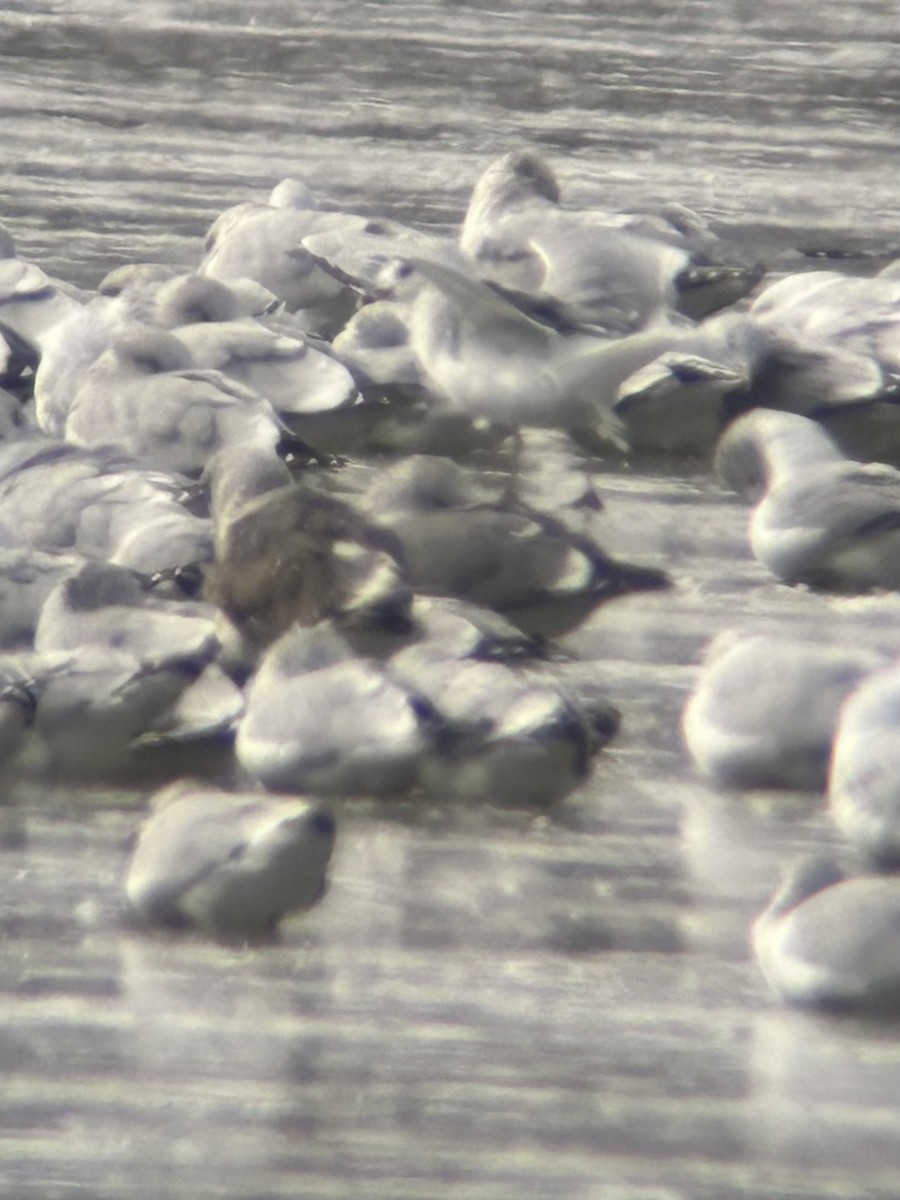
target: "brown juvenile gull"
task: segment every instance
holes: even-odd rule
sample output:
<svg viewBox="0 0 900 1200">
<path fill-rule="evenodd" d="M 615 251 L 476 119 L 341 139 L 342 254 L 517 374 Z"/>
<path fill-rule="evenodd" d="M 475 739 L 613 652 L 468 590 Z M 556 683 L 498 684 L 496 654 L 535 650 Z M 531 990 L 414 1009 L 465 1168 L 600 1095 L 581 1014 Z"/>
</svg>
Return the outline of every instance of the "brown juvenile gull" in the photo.
<svg viewBox="0 0 900 1200">
<path fill-rule="evenodd" d="M 361 630 L 383 626 L 400 631 L 409 628 L 412 593 L 400 560 L 402 552 L 395 536 L 378 527 L 343 501 L 293 482 L 288 468 L 276 456 L 234 445 L 215 456 L 206 474 L 216 528 L 216 560 L 206 573 L 205 597 L 220 608 L 252 646 L 265 647 L 293 623 L 312 624 L 330 617 L 346 628 Z"/>
</svg>

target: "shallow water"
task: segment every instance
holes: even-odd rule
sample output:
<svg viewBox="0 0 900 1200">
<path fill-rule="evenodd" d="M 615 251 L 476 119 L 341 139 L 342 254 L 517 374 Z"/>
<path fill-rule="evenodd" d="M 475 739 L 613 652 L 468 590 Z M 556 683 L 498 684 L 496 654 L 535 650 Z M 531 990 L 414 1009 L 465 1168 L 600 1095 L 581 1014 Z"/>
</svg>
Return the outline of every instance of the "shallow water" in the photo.
<svg viewBox="0 0 900 1200">
<path fill-rule="evenodd" d="M 675 198 L 722 220 L 760 251 L 774 247 L 898 249 L 894 163 L 900 76 L 891 40 L 897 16 L 891 0 L 856 3 L 693 3 L 613 6 L 605 14 L 574 0 L 555 5 L 527 0 L 508 12 L 465 3 L 259 3 L 248 21 L 243 4 L 153 3 L 131 6 L 123 22 L 121 0 L 33 4 L 6 4 L 0 17 L 1 99 L 7 172 L 4 209 L 25 249 L 82 283 L 92 283 L 111 265 L 143 256 L 195 263 L 198 239 L 216 213 L 293 172 L 341 205 L 445 227 L 457 222 L 473 179 L 487 160 L 515 144 L 534 143 L 556 156 L 580 199 L 592 194 L 616 208 Z"/>
<path fill-rule="evenodd" d="M 699 468 L 608 473 L 603 531 L 609 549 L 670 567 L 675 593 L 625 599 L 602 610 L 567 641 L 582 661 L 569 672 L 601 683 L 624 712 L 624 730 L 579 793 L 548 814 L 414 805 L 343 804 L 331 889 L 316 910 L 286 925 L 280 945 L 246 948 L 137 936 L 121 926 L 120 877 L 142 792 L 80 792 L 10 783 L 19 807 L 1 811 L 0 1181 L 13 1197 L 442 1197 L 667 1200 L 895 1197 L 900 1191 L 900 1029 L 785 1014 L 769 996 L 748 955 L 747 926 L 789 856 L 835 839 L 818 801 L 791 795 L 723 795 L 698 782 L 680 744 L 677 718 L 706 638 L 742 618 L 802 629 L 846 625 L 855 639 L 892 639 L 900 611 L 896 597 L 834 600 L 773 584 L 745 547 L 746 512 Z M 448 230 L 457 223 L 479 168 L 512 145 L 536 143 L 560 169 L 572 196 L 622 208 L 675 198 L 716 218 L 736 250 L 775 269 L 813 264 L 812 251 L 843 255 L 853 271 L 900 252 L 896 202 L 897 56 L 892 2 L 612 4 L 522 2 L 509 11 L 470 3 L 256 3 L 143 3 L 8 3 L 0 15 L 0 99 L 5 187 L 0 211 L 26 256 L 86 287 L 114 266 L 143 258 L 193 264 L 215 213 L 296 173 L 338 205 Z"/>
</svg>

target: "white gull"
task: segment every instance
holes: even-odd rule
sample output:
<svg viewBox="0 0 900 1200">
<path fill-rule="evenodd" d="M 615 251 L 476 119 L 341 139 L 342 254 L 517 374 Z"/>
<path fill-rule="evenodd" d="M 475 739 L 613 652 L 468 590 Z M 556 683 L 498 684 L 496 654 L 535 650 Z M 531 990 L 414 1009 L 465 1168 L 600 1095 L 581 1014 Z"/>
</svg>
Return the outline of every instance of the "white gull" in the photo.
<svg viewBox="0 0 900 1200">
<path fill-rule="evenodd" d="M 716 453 L 717 471 L 726 484 L 758 501 L 749 523 L 750 544 L 756 558 L 782 581 L 847 592 L 900 587 L 900 471 L 881 463 L 862 464 L 846 459 L 818 423 L 797 414 L 756 409 L 737 419 L 724 433 Z"/>
<path fill-rule="evenodd" d="M 563 206 L 559 183 L 548 163 L 532 150 L 509 151 L 486 168 L 475 185 L 461 233 L 460 244 L 483 278 L 518 292 L 552 297 L 577 318 L 614 336 L 637 331 L 676 307 L 680 284 L 698 286 L 706 279 L 725 292 L 704 304 L 693 297 L 691 312 L 695 316 L 739 297 L 748 289 L 746 270 L 723 268 L 692 272 L 692 253 L 698 245 L 707 251 L 717 241 L 700 217 L 679 206 L 669 206 L 657 218 L 617 215 L 595 210 L 578 210 Z"/>
<path fill-rule="evenodd" d="M 867 876 L 850 877 L 835 859 L 820 857 L 805 859 L 791 868 L 781 886 L 753 926 L 753 942 L 758 964 L 771 987 L 788 1003 L 832 1010 L 895 1011 L 900 1003 L 900 878 Z"/>
<path fill-rule="evenodd" d="M 238 728 L 235 746 L 239 762 L 250 775 L 270 789 L 332 794 L 394 795 L 408 790 L 416 781 L 420 761 L 443 732 L 442 723 L 425 699 L 394 677 L 382 663 L 358 657 L 341 636 L 326 626 L 324 640 L 317 627 L 293 626 L 265 651 L 246 691 L 246 711 Z"/>
<path fill-rule="evenodd" d="M 244 203 L 227 210 L 216 219 L 207 234 L 205 255 L 199 269 L 201 274 L 228 282 L 244 279 L 254 280 L 279 297 L 290 311 L 301 310 L 310 328 L 327 328 L 342 324 L 356 303 L 354 294 L 320 266 L 302 243 L 306 236 L 333 223 L 340 224 L 344 214 L 323 213 L 310 190 L 298 181 L 288 179 L 275 186 L 266 203 Z"/>
<path fill-rule="evenodd" d="M 211 523 L 183 506 L 185 480 L 139 466 L 105 450 L 85 450 L 38 434 L 0 445 L 0 535 L 8 546 L 77 553 L 91 558 L 114 561 L 149 575 L 210 560 L 213 552 Z"/>
<path fill-rule="evenodd" d="M 880 864 L 895 868 L 900 862 L 900 750 L 897 745 L 900 728 L 900 668 L 894 665 L 865 679 L 847 700 L 841 712 L 835 739 L 829 782 L 829 801 L 831 814 L 840 831 L 855 847 Z"/>
<path fill-rule="evenodd" d="M 774 787 L 822 790 L 825 784 L 833 736 L 842 703 L 864 677 L 885 664 L 888 656 L 875 650 L 749 629 L 724 631 L 709 644 L 699 674 L 683 711 L 682 726 L 685 742 L 698 769 L 721 785 L 743 788 Z"/>
<path fill-rule="evenodd" d="M 142 922 L 167 926 L 188 926 L 218 936 L 270 936 L 284 916 L 312 905 L 324 891 L 326 871 L 335 840 L 335 821 L 326 807 L 316 801 L 241 793 L 231 794 L 193 780 L 180 780 L 154 795 L 132 857 L 124 886 L 131 912 Z"/>
<path fill-rule="evenodd" d="M 422 260 L 402 260 L 384 269 L 380 282 L 385 294 L 408 303 L 408 338 L 429 387 L 439 401 L 465 412 L 510 426 L 532 425 L 567 429 L 607 447 L 621 444 L 618 421 L 611 412 L 621 384 L 638 369 L 679 344 L 685 331 L 663 324 L 609 342 L 586 334 L 565 337 L 552 328 L 531 319 L 483 283 L 446 266 Z"/>
<path fill-rule="evenodd" d="M 288 432 L 267 400 L 218 371 L 196 368 L 190 351 L 175 335 L 149 325 L 125 325 L 115 333 L 109 346 L 86 371 L 65 415 L 64 438 L 76 445 L 110 447 L 152 468 L 198 476 L 212 456 L 227 443 L 272 450 Z"/>
</svg>

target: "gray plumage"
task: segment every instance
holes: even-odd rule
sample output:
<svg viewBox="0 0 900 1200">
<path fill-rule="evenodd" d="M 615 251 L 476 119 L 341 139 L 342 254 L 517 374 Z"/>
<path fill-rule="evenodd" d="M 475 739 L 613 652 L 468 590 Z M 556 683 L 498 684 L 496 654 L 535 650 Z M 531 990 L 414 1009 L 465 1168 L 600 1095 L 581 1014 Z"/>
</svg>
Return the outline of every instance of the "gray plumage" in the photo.
<svg viewBox="0 0 900 1200">
<path fill-rule="evenodd" d="M 753 927 L 753 942 L 757 960 L 768 983 L 786 1002 L 806 1007 L 866 1011 L 896 1010 L 900 1004 L 900 880 L 892 877 L 848 877 L 839 864 L 832 858 L 810 858 L 795 865 Z"/>
<path fill-rule="evenodd" d="M 138 919 L 149 924 L 193 927 L 207 933 L 227 937 L 272 935 L 283 916 L 312 905 L 323 892 L 326 871 L 334 843 L 335 823 L 327 808 L 315 801 L 261 796 L 249 793 L 230 794 L 194 781 L 181 780 L 153 796 L 150 813 L 142 828 L 124 883 L 129 906 Z"/>
<path fill-rule="evenodd" d="M 842 703 L 864 677 L 886 663 L 887 655 L 869 649 L 751 630 L 726 630 L 711 642 L 681 719 L 686 744 L 699 770 L 722 785 L 737 787 L 780 787 L 819 790 L 825 786 L 832 741 Z"/>
<path fill-rule="evenodd" d="M 863 591 L 879 587 L 900 587 L 900 472 L 882 463 L 861 464 L 846 459 L 817 423 L 796 414 L 757 409 L 737 419 L 726 431 L 717 448 L 716 465 L 721 478 L 737 490 L 759 498 L 749 524 L 750 545 L 756 558 L 781 580 L 834 590 Z"/>
<path fill-rule="evenodd" d="M 867 678 L 847 700 L 841 712 L 835 739 L 829 782 L 829 800 L 831 815 L 843 835 L 859 850 L 876 862 L 890 866 L 900 864 L 900 705 L 900 669 L 894 665 Z"/>
</svg>

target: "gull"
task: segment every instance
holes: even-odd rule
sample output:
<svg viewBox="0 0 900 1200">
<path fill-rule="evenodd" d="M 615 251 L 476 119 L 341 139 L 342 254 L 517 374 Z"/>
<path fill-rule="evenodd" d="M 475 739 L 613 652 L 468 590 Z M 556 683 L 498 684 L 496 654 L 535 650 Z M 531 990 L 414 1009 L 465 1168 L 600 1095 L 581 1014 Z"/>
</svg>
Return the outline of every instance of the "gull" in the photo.
<svg viewBox="0 0 900 1200">
<path fill-rule="evenodd" d="M 880 865 L 895 867 L 900 861 L 900 755 L 897 748 L 897 732 L 900 727 L 900 669 L 894 665 L 865 679 L 847 700 L 841 712 L 835 739 L 829 782 L 830 812 L 839 830 L 854 846 Z"/>
<path fill-rule="evenodd" d="M 246 711 L 238 727 L 235 746 L 238 761 L 248 774 L 271 790 L 388 796 L 406 792 L 416 781 L 420 761 L 446 730 L 432 707 L 421 695 L 398 680 L 385 665 L 371 658 L 361 658 L 333 626 L 324 623 L 326 628 L 294 625 L 264 651 L 257 670 L 246 688 Z"/>
<path fill-rule="evenodd" d="M 135 742 L 168 710 L 198 677 L 202 668 L 194 655 L 187 658 L 166 653 L 141 660 L 127 652 L 107 647 L 87 646 L 68 651 L 11 653 L 0 656 L 0 677 L 15 679 L 35 698 L 35 716 L 17 759 L 17 767 L 28 773 L 70 780 L 121 777 L 133 769 Z"/>
<path fill-rule="evenodd" d="M 47 595 L 34 631 L 34 649 L 40 653 L 93 649 L 131 655 L 140 665 L 177 660 L 197 674 L 151 722 L 134 736 L 135 748 L 155 748 L 218 738 L 223 743 L 230 738 L 244 705 L 241 693 L 215 663 L 221 649 L 214 607 L 200 602 L 162 597 L 153 581 L 116 564 L 88 560 L 65 578 Z"/>
<path fill-rule="evenodd" d="M 160 263 L 131 263 L 112 270 L 101 281 L 97 289 L 99 295 L 109 297 L 123 297 L 123 307 L 130 318 L 171 329 L 187 324 L 265 317 L 279 310 L 282 304 L 273 293 L 251 280 L 218 281 L 195 272 Z"/>
<path fill-rule="evenodd" d="M 283 633 L 292 623 L 311 624 L 332 616 L 348 629 L 387 628 L 402 631 L 409 627 L 412 594 L 400 561 L 402 553 L 395 537 L 362 516 L 344 501 L 292 482 L 289 470 L 278 458 L 238 444 L 217 453 L 206 473 L 216 531 L 215 563 L 207 570 L 205 597 L 221 609 L 253 646 L 263 647 Z"/>
<path fill-rule="evenodd" d="M 207 278 L 196 272 L 178 272 L 160 277 L 156 267 L 136 265 L 130 269 L 121 268 L 101 281 L 99 293 L 115 299 L 115 306 L 125 322 L 152 325 L 171 331 L 187 325 L 217 323 L 245 317 L 239 298 L 228 284 Z"/>
<path fill-rule="evenodd" d="M 357 406 L 359 399 L 353 377 L 344 364 L 301 339 L 280 335 L 252 321 L 229 321 L 220 323 L 200 323 L 178 327 L 177 338 L 188 348 L 195 367 L 220 372 L 243 387 L 265 398 L 283 419 L 291 421 L 293 428 L 298 420 Z"/>
<path fill-rule="evenodd" d="M 193 367 L 218 371 L 269 401 L 277 412 L 302 417 L 352 405 L 358 399 L 352 375 L 332 356 L 302 339 L 273 331 L 251 318 L 255 310 L 270 307 L 274 297 L 256 284 L 257 295 L 248 296 L 239 288 L 196 273 L 173 273 L 168 268 L 145 264 L 114 271 L 101 284 L 100 293 L 117 297 L 123 321 L 152 325 L 173 332 L 189 350 Z"/>
<path fill-rule="evenodd" d="M 95 296 L 76 311 L 68 315 L 52 328 L 42 344 L 40 361 L 34 378 L 35 417 L 37 424 L 46 434 L 56 437 L 62 436 L 71 402 L 87 370 L 107 348 L 116 330 L 128 320 L 127 313 L 114 297 Z"/>
<path fill-rule="evenodd" d="M 36 626 L 34 646 L 37 651 L 63 651 L 91 645 L 129 653 L 141 661 L 165 655 L 174 655 L 204 665 L 213 659 L 219 647 L 214 621 L 215 609 L 210 605 L 155 596 L 150 589 L 150 580 L 140 578 L 135 572 L 113 563 L 89 561 L 64 579 L 47 595 Z"/>
<path fill-rule="evenodd" d="M 689 309 L 693 317 L 741 297 L 758 276 L 740 268 L 694 268 L 694 248 L 708 249 L 717 241 L 699 217 L 681 206 L 669 205 L 657 218 L 616 216 L 602 212 L 570 209 L 562 206 L 559 184 L 547 161 L 531 150 L 509 152 L 489 165 L 476 183 L 461 231 L 460 244 L 483 278 L 519 292 L 547 296 L 564 304 L 578 319 L 614 335 L 630 334 L 652 323 L 677 306 L 680 286 L 699 293 L 702 282 L 717 294 L 703 301 L 694 296 Z"/>
<path fill-rule="evenodd" d="M 858 591 L 900 587 L 900 471 L 882 463 L 863 464 L 845 459 L 831 438 L 816 422 L 797 414 L 756 409 L 738 418 L 725 432 L 716 451 L 716 467 L 725 484 L 758 500 L 749 523 L 750 546 L 756 558 L 783 582 L 833 590 Z"/>
<path fill-rule="evenodd" d="M 758 296 L 747 315 L 770 339 L 768 362 L 756 389 L 767 405 L 800 413 L 819 420 L 849 455 L 899 461 L 900 453 L 900 280 L 884 272 L 872 278 L 847 277 L 836 272 L 814 272 L 789 276 L 774 283 Z"/>
<path fill-rule="evenodd" d="M 304 184 L 287 178 L 273 188 L 267 203 L 244 203 L 227 210 L 216 219 L 207 234 L 204 257 L 199 269 L 201 274 L 227 282 L 251 278 L 282 300 L 289 311 L 302 310 L 304 317 L 316 325 L 333 326 L 336 321 L 341 325 L 355 304 L 355 295 L 319 265 L 314 257 L 302 244 L 306 236 L 333 223 L 340 224 L 343 215 L 319 211 L 316 199 Z"/>
<path fill-rule="evenodd" d="M 335 838 L 335 820 L 326 806 L 313 800 L 228 792 L 188 779 L 171 784 L 150 798 L 150 812 L 140 832 L 124 885 L 130 910 L 140 923 L 173 927 L 191 927 L 219 937 L 270 936 L 285 916 L 313 905 L 322 894 Z"/>
<path fill-rule="evenodd" d="M 775 408 L 754 391 L 754 379 L 770 379 L 771 339 L 746 313 L 730 311 L 713 316 L 683 333 L 679 347 L 667 351 L 629 376 L 620 386 L 613 407 L 632 453 L 710 456 L 726 423 L 737 413 L 758 403 Z"/>
<path fill-rule="evenodd" d="M 219 372 L 197 368 L 187 347 L 172 333 L 146 325 L 135 324 L 120 328 L 107 348 L 88 369 L 70 402 L 63 429 L 65 439 L 78 446 L 107 446 L 151 467 L 180 474 L 199 475 L 217 450 L 229 443 L 273 451 L 288 431 L 268 401 Z"/>
<path fill-rule="evenodd" d="M 0 668 L 0 770 L 4 770 L 15 762 L 28 728 L 33 723 L 36 709 L 36 701 L 33 693 L 17 671 L 4 671 Z"/>
<path fill-rule="evenodd" d="M 311 233 L 303 239 L 303 245 L 328 272 L 363 295 L 370 295 L 378 286 L 379 277 L 384 267 L 398 258 L 416 258 L 440 263 L 463 272 L 468 271 L 468 260 L 462 250 L 448 238 L 419 231 L 395 221 L 344 214 L 342 219 L 333 213 L 328 228 Z"/>
<path fill-rule="evenodd" d="M 674 351 L 665 353 L 627 379 L 620 388 L 612 411 L 621 423 L 629 449 L 634 454 L 656 454 L 706 457 L 713 449 L 729 417 L 734 414 L 732 404 L 735 397 L 746 392 L 746 375 L 726 365 L 685 352 Z"/>
<path fill-rule="evenodd" d="M 429 387 L 439 401 L 477 417 L 514 427 L 529 425 L 565 429 L 605 445 L 622 446 L 618 423 L 611 413 L 620 385 L 638 369 L 679 344 L 684 334 L 682 328 L 661 324 L 609 342 L 584 334 L 567 337 L 523 314 L 484 283 L 438 263 L 415 259 L 401 260 L 384 269 L 380 286 L 387 296 L 407 301 L 409 340 Z"/>
<path fill-rule="evenodd" d="M 709 644 L 699 676 L 683 711 L 682 728 L 685 742 L 698 769 L 720 785 L 742 788 L 771 787 L 822 790 L 825 785 L 832 742 L 842 703 L 866 675 L 885 665 L 887 656 L 874 650 L 746 629 L 724 631 Z"/>
<path fill-rule="evenodd" d="M 419 388 L 423 387 L 423 375 L 416 356 L 410 344 L 407 317 L 408 306 L 383 299 L 373 301 L 361 307 L 350 319 L 332 341 L 333 351 L 364 386 Z"/>
<path fill-rule="evenodd" d="M 749 310 L 749 317 L 768 329 L 786 346 L 818 348 L 833 347 L 836 354 L 858 355 L 871 361 L 873 373 L 877 368 L 881 388 L 891 387 L 900 371 L 900 280 L 883 273 L 872 278 L 853 277 L 827 271 L 816 271 L 783 277 L 759 293 Z M 837 393 L 830 397 L 830 402 L 854 398 Z"/>
<path fill-rule="evenodd" d="M 38 550 L 30 546 L 10 546 L 0 548 L 0 647 L 7 649 L 23 648 L 33 645 L 34 632 L 45 601 L 59 583 L 78 572 L 88 560 L 78 554 Z"/>
<path fill-rule="evenodd" d="M 458 736 L 437 743 L 420 761 L 419 780 L 427 792 L 441 798 L 479 799 L 500 805 L 529 806 L 555 803 L 586 779 L 593 754 L 614 730 L 616 723 L 608 708 L 602 737 L 585 709 L 555 681 L 533 669 L 459 654 L 446 641 L 429 637 L 393 654 L 389 663 L 392 675 L 427 698 Z"/>
<path fill-rule="evenodd" d="M 49 331 L 62 320 L 81 307 L 81 301 L 74 293 L 76 289 L 66 289 L 57 281 L 51 278 L 38 266 L 17 257 L 14 240 L 6 228 L 0 224 L 0 332 L 9 331 L 39 357 Z"/>
<path fill-rule="evenodd" d="M 561 522 L 519 504 L 485 503 L 473 492 L 462 470 L 450 460 L 434 456 L 414 456 L 383 471 L 363 502 L 368 513 L 398 539 L 408 577 L 415 590 L 430 594 L 458 596 L 499 611 L 526 632 L 553 638 L 574 627 L 602 602 L 634 590 L 658 589 L 669 585 L 664 572 L 612 560 L 590 539 L 569 531 Z"/>
<path fill-rule="evenodd" d="M 247 389 L 268 401 L 287 430 L 306 446 L 316 445 L 316 453 L 347 454 L 363 444 L 370 429 L 384 414 L 380 403 L 368 403 L 358 390 L 353 374 L 338 357 L 302 338 L 278 333 L 250 320 L 186 325 L 176 329 L 177 338 L 187 347 L 197 368 L 220 372 L 240 388 Z"/>
<path fill-rule="evenodd" d="M 193 514 L 183 504 L 185 481 L 167 474 L 146 469 L 106 450 L 85 450 L 36 433 L 11 442 L 0 443 L 0 536 L 9 547 L 31 547 L 44 551 L 80 554 L 90 558 L 112 561 L 149 575 L 207 561 L 213 556 L 211 521 Z"/>
<path fill-rule="evenodd" d="M 786 1002 L 805 1007 L 866 1012 L 895 1010 L 900 1002 L 900 880 L 893 877 L 864 876 L 849 877 L 834 858 L 813 857 L 796 864 L 754 925 L 752 935 L 757 961 L 768 983 Z"/>
</svg>

